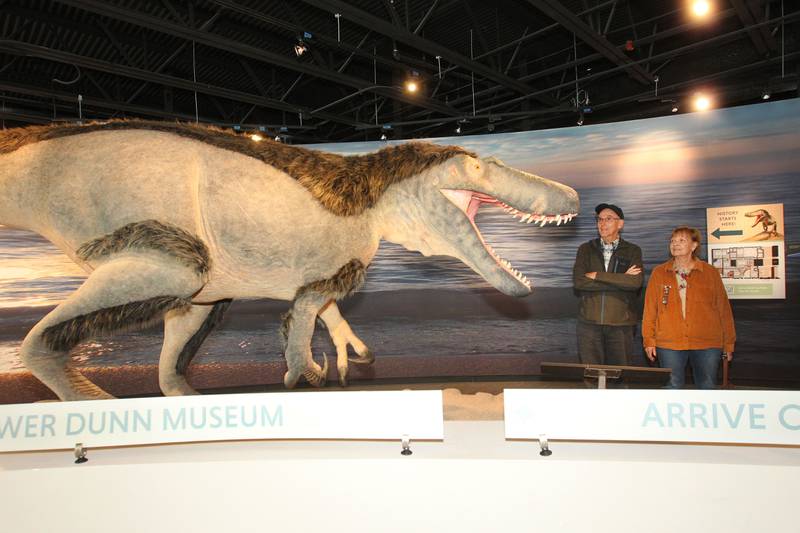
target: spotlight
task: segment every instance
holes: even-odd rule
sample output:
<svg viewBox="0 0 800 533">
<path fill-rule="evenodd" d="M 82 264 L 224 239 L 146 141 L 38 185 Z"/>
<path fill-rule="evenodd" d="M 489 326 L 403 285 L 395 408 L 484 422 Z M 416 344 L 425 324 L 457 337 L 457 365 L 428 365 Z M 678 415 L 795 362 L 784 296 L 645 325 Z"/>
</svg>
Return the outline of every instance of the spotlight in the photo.
<svg viewBox="0 0 800 533">
<path fill-rule="evenodd" d="M 301 56 L 308 51 L 308 47 L 305 43 L 302 38 L 299 38 L 297 44 L 294 45 L 294 51 L 297 57 Z"/>
<path fill-rule="evenodd" d="M 771 98 L 771 94 L 768 90 L 764 90 L 761 95 L 762 100 L 768 100 Z"/>
<path fill-rule="evenodd" d="M 415 70 L 411 70 L 407 79 L 405 82 L 405 88 L 407 92 L 411 93 L 415 93 L 419 90 L 420 86 L 420 73 Z"/>
<path fill-rule="evenodd" d="M 672 114 L 673 113 L 677 113 L 679 109 L 678 105 L 676 104 L 674 104 L 671 109 Z"/>
<path fill-rule="evenodd" d="M 695 110 L 701 112 L 706 111 L 710 109 L 712 105 L 712 103 L 709 97 L 699 92 L 694 99 L 694 106 Z"/>
<path fill-rule="evenodd" d="M 387 135 L 384 133 L 382 133 L 380 137 L 381 142 L 382 141 L 386 141 L 387 139 Z"/>
<path fill-rule="evenodd" d="M 458 134 L 461 134 L 462 130 L 460 125 L 458 125 L 455 131 L 457 135 Z"/>
<path fill-rule="evenodd" d="M 264 139 L 260 134 L 256 133 L 250 136 L 253 141 L 258 142 L 262 141 Z"/>
<path fill-rule="evenodd" d="M 711 9 L 710 1 L 704 0 L 694 0 L 691 7 L 693 14 L 698 17 L 704 17 L 708 15 Z"/>
</svg>

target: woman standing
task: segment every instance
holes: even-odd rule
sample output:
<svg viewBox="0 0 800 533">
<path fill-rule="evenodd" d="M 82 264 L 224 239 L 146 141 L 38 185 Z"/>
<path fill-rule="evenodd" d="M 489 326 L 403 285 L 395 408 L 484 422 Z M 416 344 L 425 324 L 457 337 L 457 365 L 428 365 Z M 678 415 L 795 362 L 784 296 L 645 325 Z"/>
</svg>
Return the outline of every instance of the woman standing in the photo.
<svg viewBox="0 0 800 533">
<path fill-rule="evenodd" d="M 685 381 L 685 369 L 687 361 L 691 364 L 696 386 L 701 389 L 714 389 L 720 360 L 723 355 L 730 361 L 733 355 L 735 339 L 735 330 L 731 308 L 720 275 L 714 267 L 698 258 L 697 253 L 700 243 L 700 234 L 697 229 L 681 225 L 673 230 L 669 246 L 672 259 L 653 269 L 646 291 L 642 331 L 645 352 L 650 362 L 659 359 L 660 366 L 672 369 L 671 378 L 667 388 L 682 388 Z"/>
</svg>

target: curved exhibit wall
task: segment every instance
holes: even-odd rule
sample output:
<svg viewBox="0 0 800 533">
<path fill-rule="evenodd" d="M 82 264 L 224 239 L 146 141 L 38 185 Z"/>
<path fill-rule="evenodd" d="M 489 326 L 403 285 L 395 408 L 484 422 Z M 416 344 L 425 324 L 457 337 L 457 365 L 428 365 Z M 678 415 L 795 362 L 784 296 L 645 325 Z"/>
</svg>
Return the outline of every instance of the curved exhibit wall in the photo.
<svg viewBox="0 0 800 533">
<path fill-rule="evenodd" d="M 698 228 L 706 236 L 706 208 L 740 205 L 783 204 L 784 218 L 786 299 L 732 301 L 739 341 L 731 370 L 733 383 L 795 387 L 800 381 L 800 342 L 795 332 L 800 316 L 799 290 L 800 274 L 800 133 L 797 127 L 800 99 L 621 123 L 553 130 L 434 139 L 435 144 L 458 144 L 484 157 L 495 156 L 511 166 L 570 185 L 580 193 L 581 215 L 566 226 L 522 224 L 499 209 L 483 207 L 475 219 L 490 245 L 534 283 L 533 295 L 519 300 L 500 294 L 461 262 L 447 258 L 428 258 L 384 242 L 367 273 L 367 282 L 361 292 L 342 303 L 341 309 L 355 332 L 378 357 L 373 367 L 351 367 L 350 380 L 394 378 L 398 379 L 537 375 L 541 361 L 576 362 L 575 319 L 578 304 L 571 287 L 571 268 L 579 244 L 596 236 L 593 207 L 600 202 L 616 203 L 626 211 L 625 238 L 642 246 L 647 273 L 666 259 L 670 228 L 684 223 Z M 80 285 L 84 274 L 54 246 L 33 233 L 0 227 L 0 392 L 0 402 L 9 403 L 52 397 L 24 368 L 16 354 L 25 334 L 41 317 Z M 281 382 L 285 368 L 278 329 L 288 302 L 263 301 L 235 302 L 222 325 L 205 340 L 189 379 L 198 388 L 222 388 Z M 74 350 L 74 359 L 94 381 L 119 396 L 157 393 L 156 366 L 161 340 L 159 328 L 86 342 Z M 311 145 L 315 149 L 352 155 L 381 149 L 386 142 Z M 315 355 L 336 353 L 326 333 L 319 327 L 312 343 Z M 635 364 L 645 364 L 639 350 Z"/>
</svg>

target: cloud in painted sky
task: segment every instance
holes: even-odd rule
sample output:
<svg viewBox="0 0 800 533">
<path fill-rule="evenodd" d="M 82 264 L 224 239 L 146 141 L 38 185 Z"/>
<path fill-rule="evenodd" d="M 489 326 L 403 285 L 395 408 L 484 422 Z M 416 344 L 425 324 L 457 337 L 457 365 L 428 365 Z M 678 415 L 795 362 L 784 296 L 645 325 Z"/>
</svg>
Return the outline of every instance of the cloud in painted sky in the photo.
<svg viewBox="0 0 800 533">
<path fill-rule="evenodd" d="M 456 144 L 473 151 L 484 157 L 494 155 L 509 165 L 575 186 L 609 186 L 626 184 L 765 175 L 798 171 L 800 167 L 800 134 L 796 117 L 800 115 L 800 100 L 794 99 L 712 111 L 609 124 L 527 132 L 440 138 L 430 140 L 439 144 Z M 370 142 L 315 145 L 309 147 L 344 154 L 364 153 L 382 148 L 387 142 Z"/>
</svg>

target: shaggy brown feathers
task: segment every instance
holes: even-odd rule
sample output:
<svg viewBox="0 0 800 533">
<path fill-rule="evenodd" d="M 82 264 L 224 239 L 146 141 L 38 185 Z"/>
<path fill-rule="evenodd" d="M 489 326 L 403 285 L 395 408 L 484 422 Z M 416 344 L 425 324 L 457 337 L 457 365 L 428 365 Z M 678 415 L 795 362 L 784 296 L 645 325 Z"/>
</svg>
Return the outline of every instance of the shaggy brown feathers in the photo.
<svg viewBox="0 0 800 533">
<path fill-rule="evenodd" d="M 109 234 L 99 237 L 81 245 L 76 252 L 81 259 L 88 261 L 129 249 L 151 249 L 163 252 L 177 258 L 181 263 L 193 268 L 201 275 L 206 273 L 210 267 L 209 251 L 203 241 L 180 228 L 153 220 L 149 220 L 128 224 Z"/>
<path fill-rule="evenodd" d="M 42 334 L 43 340 L 50 349 L 56 351 L 67 351 L 86 339 L 123 330 L 130 330 L 141 329 L 157 321 L 168 311 L 180 308 L 188 308 L 191 304 L 190 300 L 171 296 L 163 296 L 103 309 L 75 317 L 46 328 Z"/>
<path fill-rule="evenodd" d="M 295 295 L 296 300 L 309 293 L 321 294 L 331 299 L 340 300 L 350 295 L 364 284 L 366 269 L 363 263 L 357 259 L 353 259 L 342 267 L 330 278 L 309 283 L 300 288 Z"/>
<path fill-rule="evenodd" d="M 455 156 L 465 154 L 476 158 L 475 154 L 457 146 L 441 146 L 428 143 L 414 142 L 388 147 L 376 152 L 358 156 L 344 156 L 297 147 L 269 140 L 255 142 L 245 135 L 209 126 L 153 121 L 127 120 L 83 125 L 61 124 L 12 129 L 0 132 L 0 154 L 9 153 L 31 143 L 96 131 L 149 130 L 176 134 L 258 159 L 286 173 L 306 187 L 323 206 L 335 214 L 342 216 L 356 215 L 373 206 L 390 185 L 418 174 Z"/>
</svg>

